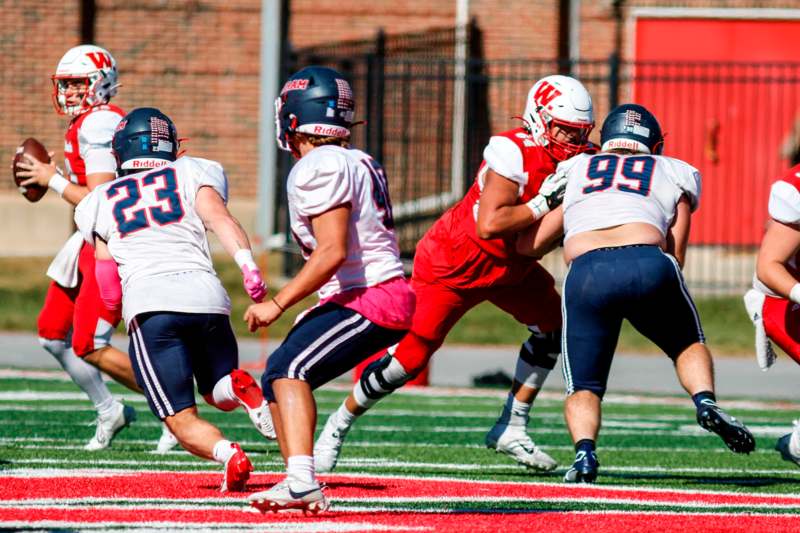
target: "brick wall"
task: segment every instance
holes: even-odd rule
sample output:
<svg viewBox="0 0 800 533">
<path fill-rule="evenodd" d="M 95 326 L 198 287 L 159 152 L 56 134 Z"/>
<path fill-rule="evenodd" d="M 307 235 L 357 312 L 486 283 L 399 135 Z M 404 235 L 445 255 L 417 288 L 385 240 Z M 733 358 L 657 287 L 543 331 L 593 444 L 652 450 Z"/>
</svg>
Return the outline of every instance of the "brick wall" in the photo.
<svg viewBox="0 0 800 533">
<path fill-rule="evenodd" d="M 258 157 L 257 133 L 258 126 L 260 20 L 260 0 L 193 1 L 167 0 L 97 0 L 95 43 L 107 48 L 117 60 L 121 86 L 113 102 L 127 110 L 142 106 L 153 106 L 161 109 L 175 121 L 180 136 L 190 139 L 185 145 L 189 154 L 222 161 L 228 171 L 233 195 L 246 197 L 255 195 Z M 80 43 L 79 2 L 75 0 L 53 3 L 46 0 L 6 1 L 0 11 L 2 34 L 0 41 L 0 104 L 4 110 L 0 128 L 0 153 L 11 154 L 15 146 L 26 136 L 35 136 L 56 152 L 60 162 L 62 139 L 68 120 L 55 114 L 50 101 L 51 84 L 49 78 L 61 56 L 69 48 Z M 0 180 L 0 190 L 12 190 L 11 179 Z"/>
</svg>

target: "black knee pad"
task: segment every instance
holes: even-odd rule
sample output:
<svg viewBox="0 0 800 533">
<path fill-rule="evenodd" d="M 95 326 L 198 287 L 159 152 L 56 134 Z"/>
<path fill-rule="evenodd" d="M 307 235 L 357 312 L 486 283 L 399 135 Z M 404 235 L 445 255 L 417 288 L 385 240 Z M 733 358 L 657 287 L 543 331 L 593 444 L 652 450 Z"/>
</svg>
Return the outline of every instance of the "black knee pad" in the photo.
<svg viewBox="0 0 800 533">
<path fill-rule="evenodd" d="M 397 389 L 403 386 L 412 376 L 408 376 L 399 383 L 392 383 L 388 381 L 384 375 L 384 371 L 389 365 L 392 359 L 391 355 L 387 353 L 385 355 L 369 364 L 364 370 L 359 381 L 362 390 L 367 398 L 377 400 L 382 398 Z"/>
<path fill-rule="evenodd" d="M 554 368 L 561 350 L 561 328 L 552 332 L 544 333 L 533 331 L 528 339 L 522 345 L 519 355 L 520 359 L 531 365 L 550 370 Z"/>
</svg>

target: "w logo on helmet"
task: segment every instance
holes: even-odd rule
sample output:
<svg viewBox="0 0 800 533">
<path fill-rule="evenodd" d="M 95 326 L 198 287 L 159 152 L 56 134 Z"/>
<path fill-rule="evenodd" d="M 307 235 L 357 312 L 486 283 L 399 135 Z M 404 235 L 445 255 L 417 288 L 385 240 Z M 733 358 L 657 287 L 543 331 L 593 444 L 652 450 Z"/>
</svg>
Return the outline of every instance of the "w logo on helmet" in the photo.
<svg viewBox="0 0 800 533">
<path fill-rule="evenodd" d="M 98 69 L 107 68 L 112 67 L 112 60 L 109 54 L 100 52 L 87 52 L 86 55 L 93 63 Z"/>
<path fill-rule="evenodd" d="M 534 100 L 541 106 L 546 106 L 554 99 L 562 94 L 560 91 L 550 84 L 545 81 L 537 88 L 534 94 Z"/>
</svg>

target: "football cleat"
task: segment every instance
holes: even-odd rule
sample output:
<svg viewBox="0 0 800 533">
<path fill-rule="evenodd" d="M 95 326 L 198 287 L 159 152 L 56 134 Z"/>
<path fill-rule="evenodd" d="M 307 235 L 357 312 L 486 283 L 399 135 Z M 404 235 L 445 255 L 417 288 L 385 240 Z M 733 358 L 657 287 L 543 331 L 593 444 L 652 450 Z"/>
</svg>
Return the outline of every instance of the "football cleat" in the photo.
<svg viewBox="0 0 800 533">
<path fill-rule="evenodd" d="M 323 473 L 331 472 L 336 467 L 344 440 L 351 426 L 341 428 L 335 423 L 336 413 L 335 411 L 328 419 L 314 446 L 314 462 L 316 472 Z"/>
<path fill-rule="evenodd" d="M 220 492 L 239 492 L 243 491 L 253 469 L 253 466 L 237 442 L 230 445 L 235 449 L 235 453 L 228 458 L 224 465 L 224 474 Z"/>
<path fill-rule="evenodd" d="M 160 454 L 165 454 L 167 453 L 180 443 L 169 429 L 166 424 L 162 424 L 162 433 L 157 444 L 156 449 L 151 453 Z"/>
<path fill-rule="evenodd" d="M 250 374 L 242 370 L 237 369 L 231 372 L 232 389 L 239 402 L 247 412 L 252 422 L 256 428 L 262 435 L 268 439 L 273 440 L 277 438 L 267 401 L 264 400 L 262 391 Z"/>
<path fill-rule="evenodd" d="M 755 440 L 753 436 L 746 426 L 733 417 L 726 413 L 714 403 L 704 403 L 697 411 L 697 421 L 700 426 L 707 430 L 715 433 L 721 437 L 728 448 L 735 453 L 743 453 L 748 454 L 755 450 Z"/>
<path fill-rule="evenodd" d="M 564 476 L 564 481 L 568 483 L 593 483 L 596 481 L 599 465 L 595 451 L 588 451 L 581 450 L 576 453 L 576 457 L 574 463 Z"/>
<path fill-rule="evenodd" d="M 511 426 L 498 421 L 486 436 L 485 443 L 488 448 L 493 449 L 498 453 L 502 453 L 510 457 L 520 464 L 537 471 L 546 472 L 553 470 L 559 465 L 554 459 L 535 445 L 523 426 Z"/>
<path fill-rule="evenodd" d="M 96 431 L 94 436 L 83 448 L 88 451 L 95 451 L 107 448 L 118 433 L 136 419 L 136 413 L 133 407 L 125 405 L 119 402 L 115 402 L 112 415 L 105 417 L 98 416 L 96 422 Z"/>
<path fill-rule="evenodd" d="M 249 504 L 264 513 L 270 511 L 277 512 L 283 510 L 297 509 L 314 514 L 327 510 L 330 505 L 323 493 L 322 488 L 318 482 L 305 483 L 288 476 L 284 481 L 280 482 L 268 490 L 252 494 L 248 497 Z"/>
<path fill-rule="evenodd" d="M 793 433 L 790 433 L 779 438 L 775 446 L 775 450 L 779 451 L 783 460 L 792 462 L 799 466 L 800 466 L 800 446 L 797 446 L 799 440 L 795 439 L 795 446 L 792 445 L 792 437 L 799 432 L 800 420 L 794 420 L 794 429 Z"/>
</svg>

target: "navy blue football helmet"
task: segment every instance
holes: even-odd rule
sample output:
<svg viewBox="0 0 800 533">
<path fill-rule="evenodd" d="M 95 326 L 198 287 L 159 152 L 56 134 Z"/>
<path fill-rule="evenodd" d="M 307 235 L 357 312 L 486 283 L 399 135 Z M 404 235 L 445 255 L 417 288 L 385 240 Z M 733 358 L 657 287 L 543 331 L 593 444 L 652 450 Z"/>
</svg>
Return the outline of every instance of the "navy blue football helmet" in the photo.
<svg viewBox="0 0 800 533">
<path fill-rule="evenodd" d="M 159 167 L 173 161 L 177 158 L 179 143 L 175 126 L 171 119 L 156 108 L 137 108 L 126 115 L 117 126 L 112 141 L 112 150 L 117 162 L 117 175 L 123 175 Z"/>
<path fill-rule="evenodd" d="M 661 128 L 655 116 L 643 106 L 636 104 L 623 104 L 612 110 L 606 118 L 601 130 L 601 150 L 606 151 L 614 149 L 624 149 L 639 153 L 661 154 L 663 146 L 663 136 Z"/>
<path fill-rule="evenodd" d="M 283 150 L 294 151 L 289 140 L 291 133 L 301 133 L 312 135 L 345 138 L 350 137 L 350 129 L 353 123 L 355 105 L 352 91 L 350 85 L 340 73 L 330 68 L 318 66 L 309 66 L 293 74 L 284 85 L 275 103 L 276 136 L 279 147 Z"/>
</svg>

